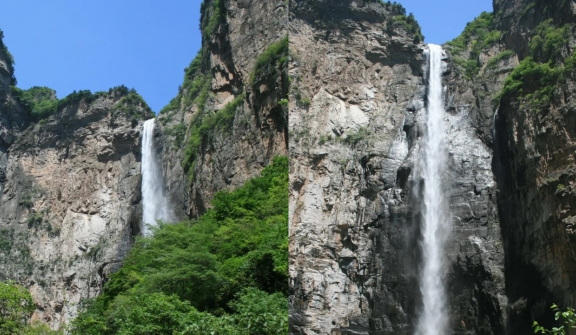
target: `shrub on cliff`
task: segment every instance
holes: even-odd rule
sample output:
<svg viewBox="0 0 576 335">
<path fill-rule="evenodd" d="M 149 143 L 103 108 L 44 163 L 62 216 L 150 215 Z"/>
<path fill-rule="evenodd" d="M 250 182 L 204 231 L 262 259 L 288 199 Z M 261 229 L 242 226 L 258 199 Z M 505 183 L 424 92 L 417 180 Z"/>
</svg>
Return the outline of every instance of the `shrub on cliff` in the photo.
<svg viewBox="0 0 576 335">
<path fill-rule="evenodd" d="M 563 51 L 567 49 L 571 34 L 571 26 L 567 24 L 560 27 L 554 26 L 553 21 L 550 19 L 540 23 L 534 30 L 534 35 L 529 44 L 531 56 L 542 62 L 546 62 L 550 61 L 553 63 L 560 61 L 562 56 Z"/>
<path fill-rule="evenodd" d="M 28 324 L 30 317 L 34 311 L 36 306 L 29 291 L 26 288 L 11 281 L 0 282 L 0 335 L 61 335 L 62 331 L 53 331 L 46 324 L 38 323 Z"/>
<path fill-rule="evenodd" d="M 267 78 L 274 75 L 278 75 L 287 64 L 288 62 L 289 41 L 287 36 L 271 44 L 258 56 L 254 70 L 250 78 L 250 83 L 253 85 L 263 78 Z"/>
<path fill-rule="evenodd" d="M 499 100 L 503 98 L 514 99 L 527 103 L 534 111 L 539 112 L 547 109 L 554 102 L 554 95 L 557 88 L 564 80 L 566 76 L 572 76 L 576 67 L 576 52 L 565 58 L 561 57 L 568 52 L 569 37 L 572 26 L 566 25 L 556 28 L 551 20 L 545 20 L 534 29 L 534 35 L 529 43 L 530 55 L 521 61 L 505 80 L 503 88 L 495 99 Z"/>
<path fill-rule="evenodd" d="M 378 0 L 367 0 L 368 2 L 372 2 L 381 3 L 385 9 L 389 11 L 391 15 L 390 23 L 388 27 L 391 31 L 393 27 L 394 28 L 401 27 L 407 32 L 413 35 L 413 42 L 417 44 L 425 40 L 423 34 L 422 36 L 421 28 L 419 24 L 412 13 L 407 15 L 406 9 L 400 3 L 388 1 Z"/>
<path fill-rule="evenodd" d="M 219 23 L 222 21 L 226 12 L 226 9 L 222 0 L 213 0 L 212 3 L 211 13 L 208 15 L 208 8 L 206 5 L 206 1 L 204 0 L 201 4 L 201 26 L 200 28 L 203 34 L 203 39 L 209 39 L 214 32 Z"/>
<path fill-rule="evenodd" d="M 56 92 L 48 87 L 35 86 L 27 90 L 23 90 L 11 85 L 11 93 L 19 102 L 25 111 L 29 113 L 35 123 L 46 118 L 57 111 L 59 105 L 59 101 L 56 97 Z"/>
<path fill-rule="evenodd" d="M 185 109 L 193 104 L 197 105 L 199 110 L 203 112 L 204 106 L 208 98 L 211 82 L 211 75 L 202 73 L 201 68 L 203 54 L 201 48 L 195 57 L 191 62 L 189 66 L 184 69 L 185 74 L 183 84 L 179 87 L 177 96 L 172 99 L 169 104 L 162 108 L 159 114 L 167 114 L 168 112 L 177 110 L 181 108 Z"/>
<path fill-rule="evenodd" d="M 465 76 L 470 79 L 474 78 L 479 74 L 481 63 L 480 65 L 479 57 L 482 52 L 499 41 L 501 37 L 501 32 L 492 28 L 494 16 L 492 13 L 484 12 L 471 22 L 467 23 L 463 33 L 461 35 L 446 44 L 454 55 L 454 62 L 463 68 Z M 465 51 L 469 52 L 468 57 L 461 56 Z M 501 57 L 505 56 L 504 53 Z"/>
<path fill-rule="evenodd" d="M 115 105 L 116 109 L 125 113 L 134 118 L 142 119 L 146 119 L 150 118 L 154 116 L 153 112 L 143 98 L 132 88 L 126 93 L 124 95 Z"/>
<path fill-rule="evenodd" d="M 198 115 L 192 122 L 190 134 L 184 153 L 184 159 L 182 163 L 183 169 L 188 174 L 189 179 L 193 179 L 194 166 L 198 152 L 204 140 L 213 136 L 216 131 L 229 129 L 234 118 L 236 109 L 242 106 L 245 96 L 244 94 L 241 94 L 232 101 L 225 105 L 222 109 L 218 110 L 211 114 L 205 115 L 196 114 Z"/>
<path fill-rule="evenodd" d="M 46 119 L 58 111 L 75 104 L 82 102 L 88 105 L 100 97 L 107 95 L 120 96 L 122 97 L 116 105 L 117 109 L 126 113 L 134 117 L 144 118 L 148 118 L 154 115 L 152 111 L 140 95 L 133 89 L 129 89 L 123 85 L 109 89 L 108 93 L 104 92 L 99 92 L 93 93 L 89 90 L 74 91 L 62 99 L 57 99 L 55 91 L 47 87 L 34 86 L 26 91 L 11 85 L 11 92 L 20 105 L 30 116 L 33 122 L 39 122 Z"/>
</svg>

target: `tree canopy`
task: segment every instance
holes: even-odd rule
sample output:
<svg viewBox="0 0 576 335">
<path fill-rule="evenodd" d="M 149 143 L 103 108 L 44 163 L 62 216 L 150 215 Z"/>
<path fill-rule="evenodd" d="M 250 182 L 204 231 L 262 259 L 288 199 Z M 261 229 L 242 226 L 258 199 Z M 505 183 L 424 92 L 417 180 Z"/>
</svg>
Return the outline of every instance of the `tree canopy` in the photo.
<svg viewBox="0 0 576 335">
<path fill-rule="evenodd" d="M 247 181 L 245 185 L 231 192 L 220 192 L 213 199 L 212 208 L 197 220 L 170 224 L 160 223 L 151 236 L 142 237 L 137 240 L 121 269 L 111 277 L 105 286 L 103 294 L 94 300 L 86 302 L 79 317 L 72 322 L 71 334 L 286 334 L 288 329 L 288 157 L 278 157 L 262 171 L 260 176 Z"/>
</svg>

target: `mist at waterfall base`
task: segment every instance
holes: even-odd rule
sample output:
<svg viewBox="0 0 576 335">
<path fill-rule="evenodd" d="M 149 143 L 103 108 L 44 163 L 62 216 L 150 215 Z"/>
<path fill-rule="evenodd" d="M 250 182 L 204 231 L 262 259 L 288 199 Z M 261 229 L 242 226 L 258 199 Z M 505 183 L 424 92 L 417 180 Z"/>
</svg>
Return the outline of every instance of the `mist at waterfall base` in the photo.
<svg viewBox="0 0 576 335">
<path fill-rule="evenodd" d="M 149 235 L 150 232 L 149 225 L 156 225 L 158 219 L 159 220 L 168 222 L 172 221 L 172 217 L 169 204 L 164 194 L 163 178 L 162 173 L 154 148 L 153 135 L 155 119 L 151 119 L 144 122 L 143 129 L 141 153 L 142 157 L 141 167 L 142 181 L 141 187 L 142 191 L 143 216 L 142 225 L 142 235 Z"/>
<path fill-rule="evenodd" d="M 444 119 L 444 109 L 442 95 L 442 49 L 439 45 L 428 44 L 429 71 L 426 125 L 426 130 L 422 145 L 417 177 L 424 182 L 423 189 L 418 193 L 421 197 L 422 208 L 421 215 L 421 236 L 422 266 L 419 278 L 419 282 L 422 298 L 422 307 L 417 324 L 416 335 L 444 335 L 448 333 L 448 324 L 446 294 L 443 282 L 445 275 L 445 257 L 444 248 L 450 229 L 450 222 L 447 209 L 446 195 L 443 185 L 442 175 L 446 167 L 446 161 Z"/>
</svg>

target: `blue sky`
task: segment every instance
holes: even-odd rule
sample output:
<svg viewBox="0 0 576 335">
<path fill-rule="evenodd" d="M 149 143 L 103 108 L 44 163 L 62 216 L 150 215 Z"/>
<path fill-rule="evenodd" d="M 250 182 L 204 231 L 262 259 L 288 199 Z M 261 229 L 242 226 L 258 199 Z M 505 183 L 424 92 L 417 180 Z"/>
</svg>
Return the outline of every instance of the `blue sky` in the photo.
<svg viewBox="0 0 576 335">
<path fill-rule="evenodd" d="M 56 90 L 60 99 L 75 90 L 89 89 L 94 92 L 123 84 L 138 91 L 156 113 L 177 94 L 177 90 L 183 79 L 183 70 L 195 56 L 201 45 L 201 35 L 199 29 L 199 12 L 201 0 L 109 0 L 87 1 L 55 0 L 16 0 L 3 2 L 0 6 L 0 27 L 4 32 L 6 45 L 14 56 L 18 86 L 24 89 L 34 86 L 47 86 Z M 492 11 L 492 0 L 400 0 L 408 12 L 412 12 L 419 22 L 428 43 L 443 43 L 459 35 L 467 23 L 483 11 Z"/>
<path fill-rule="evenodd" d="M 93 1 L 49 0 L 16 0 L 0 2 L 0 27 L 4 32 L 4 41 L 15 59 L 15 70 L 19 87 L 26 89 L 32 86 L 47 86 L 56 90 L 60 99 L 75 90 L 88 89 L 94 92 L 123 84 L 130 88 L 135 88 L 144 98 L 156 113 L 177 94 L 178 87 L 183 81 L 184 69 L 195 56 L 201 45 L 199 26 L 200 0 L 101 0 Z"/>
<path fill-rule="evenodd" d="M 492 0 L 395 0 L 404 6 L 408 13 L 412 12 L 422 28 L 422 32 L 425 37 L 425 43 L 442 44 L 458 36 L 464 30 L 466 23 L 471 21 L 483 11 L 493 12 Z"/>
</svg>

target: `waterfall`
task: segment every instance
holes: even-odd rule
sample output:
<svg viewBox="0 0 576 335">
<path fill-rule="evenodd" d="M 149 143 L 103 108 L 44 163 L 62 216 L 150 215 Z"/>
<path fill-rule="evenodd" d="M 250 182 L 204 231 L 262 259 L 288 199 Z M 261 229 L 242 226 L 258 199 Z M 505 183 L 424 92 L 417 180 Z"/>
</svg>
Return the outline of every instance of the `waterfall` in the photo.
<svg viewBox="0 0 576 335">
<path fill-rule="evenodd" d="M 450 219 L 447 209 L 447 204 L 442 176 L 446 166 L 447 155 L 445 149 L 444 139 L 445 135 L 444 122 L 444 109 L 442 95 L 442 57 L 443 51 L 440 46 L 429 44 L 429 72 L 427 106 L 426 130 L 422 145 L 419 169 L 420 177 L 424 184 L 421 194 L 423 205 L 421 215 L 421 232 L 422 266 L 419 281 L 422 298 L 422 307 L 417 326 L 417 335 L 444 335 L 448 333 L 448 324 L 446 296 L 443 281 L 445 274 L 445 255 L 444 248 L 450 229 Z"/>
<path fill-rule="evenodd" d="M 155 119 L 151 119 L 144 122 L 143 128 L 142 145 L 141 151 L 142 157 L 141 169 L 142 177 L 142 186 L 143 220 L 142 231 L 143 235 L 148 235 L 149 231 L 147 224 L 152 225 L 156 225 L 156 220 L 171 221 L 171 216 L 168 202 L 164 194 L 163 179 L 162 173 L 154 150 L 153 133 Z"/>
</svg>

